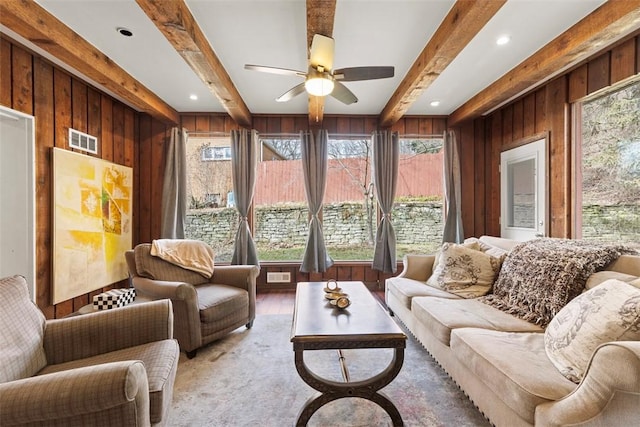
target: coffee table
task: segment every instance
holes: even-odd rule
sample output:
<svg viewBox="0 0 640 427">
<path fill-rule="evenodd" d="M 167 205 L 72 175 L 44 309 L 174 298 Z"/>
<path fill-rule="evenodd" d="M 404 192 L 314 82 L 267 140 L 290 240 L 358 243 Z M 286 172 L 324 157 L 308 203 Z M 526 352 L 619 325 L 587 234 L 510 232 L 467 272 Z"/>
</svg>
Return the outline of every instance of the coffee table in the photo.
<svg viewBox="0 0 640 427">
<path fill-rule="evenodd" d="M 296 426 L 305 426 L 314 413 L 325 404 L 338 399 L 349 397 L 360 397 L 374 402 L 387 412 L 395 426 L 403 426 L 403 420 L 396 406 L 379 390 L 391 382 L 400 371 L 403 363 L 407 337 L 362 282 L 350 281 L 339 281 L 338 286 L 349 295 L 351 303 L 346 309 L 335 308 L 324 298 L 326 282 L 299 282 L 297 287 L 291 338 L 295 355 L 295 366 L 301 378 L 319 392 L 308 399 L 298 416 Z M 395 350 L 392 359 L 387 367 L 381 372 L 365 380 L 351 382 L 341 349 L 364 349 L 368 348 L 389 348 Z M 308 350 L 326 350 L 333 349 L 338 351 L 344 382 L 339 382 L 325 379 L 309 370 L 304 360 L 304 352 Z"/>
</svg>

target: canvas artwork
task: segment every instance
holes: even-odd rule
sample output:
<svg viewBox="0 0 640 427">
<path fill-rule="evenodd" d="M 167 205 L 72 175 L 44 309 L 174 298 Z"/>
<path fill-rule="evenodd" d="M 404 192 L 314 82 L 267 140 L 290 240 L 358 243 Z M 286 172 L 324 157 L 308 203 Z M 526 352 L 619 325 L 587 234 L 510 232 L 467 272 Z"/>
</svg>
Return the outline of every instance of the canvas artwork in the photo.
<svg viewBox="0 0 640 427">
<path fill-rule="evenodd" d="M 54 240 L 53 263 L 54 280 L 53 287 L 53 303 L 55 304 L 109 285 L 127 278 L 128 272 L 123 253 L 132 247 L 131 223 L 133 176 L 132 168 L 116 164 L 100 159 L 54 147 L 53 152 L 54 178 Z"/>
</svg>

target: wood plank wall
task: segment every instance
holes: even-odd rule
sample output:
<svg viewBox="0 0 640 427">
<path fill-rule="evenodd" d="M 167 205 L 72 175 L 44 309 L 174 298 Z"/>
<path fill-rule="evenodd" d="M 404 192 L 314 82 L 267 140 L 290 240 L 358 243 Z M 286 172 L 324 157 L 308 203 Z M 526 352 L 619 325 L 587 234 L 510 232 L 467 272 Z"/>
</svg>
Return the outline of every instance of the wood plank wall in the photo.
<svg viewBox="0 0 640 427">
<path fill-rule="evenodd" d="M 340 280 L 361 280 L 371 287 L 380 289 L 387 277 L 391 276 L 372 269 L 370 263 L 357 262 L 353 263 L 345 262 L 338 262 L 326 272 L 322 274 L 311 274 L 299 272 L 300 263 L 290 263 L 268 263 L 261 266 L 261 271 L 258 281 L 258 289 L 293 289 L 296 282 L 305 281 L 319 281 L 334 278 Z M 252 127 L 262 134 L 272 134 L 277 133 L 296 134 L 303 130 L 309 130 L 308 115 L 298 115 L 281 116 L 273 115 L 254 115 Z M 325 115 L 323 123 L 323 127 L 327 129 L 330 134 L 369 134 L 378 128 L 377 117 L 359 116 L 337 116 Z M 225 114 L 203 114 L 181 114 L 182 126 L 190 132 L 229 132 L 233 129 L 237 129 L 237 125 Z M 405 117 L 394 125 L 392 129 L 402 134 L 421 135 L 442 134 L 446 128 L 446 117 Z M 292 284 L 266 284 L 266 272 L 291 272 Z M 398 274 L 402 268 L 402 263 L 398 263 Z"/>
<path fill-rule="evenodd" d="M 150 235 L 145 226 L 150 223 L 145 218 L 154 217 L 150 212 L 159 212 L 159 194 L 155 180 L 162 178 L 152 166 L 163 160 L 157 154 L 163 150 L 153 150 L 155 156 L 141 173 L 135 159 L 149 160 L 137 152 L 145 153 L 148 145 L 164 145 L 164 139 L 157 136 L 166 131 L 165 127 L 140 114 L 109 96 L 95 89 L 11 40 L 3 37 L 0 41 L 0 104 L 18 111 L 35 116 L 36 156 L 36 302 L 47 318 L 60 318 L 89 303 L 94 295 L 110 288 L 104 288 L 55 305 L 51 304 L 53 274 L 52 270 L 53 232 L 52 199 L 52 147 L 68 149 L 68 127 L 99 137 L 99 153 L 96 157 L 134 168 L 134 183 L 137 198 L 144 200 L 134 200 L 134 241 L 142 237 L 146 238 Z M 152 189 L 153 199 L 145 200 L 148 188 Z M 127 285 L 126 280 L 112 286 L 117 287 Z M 141 185 L 135 185 L 141 179 Z"/>
<path fill-rule="evenodd" d="M 598 91 L 606 91 L 610 86 L 635 78 L 640 72 L 640 36 L 635 33 L 535 90 L 526 94 L 485 117 L 461 123 L 456 129 L 461 147 L 461 158 L 463 175 L 462 190 L 463 225 L 466 236 L 499 235 L 500 192 L 499 171 L 500 153 L 540 135 L 549 135 L 549 235 L 553 237 L 571 237 L 572 231 L 572 133 L 572 113 L 571 104 Z"/>
</svg>

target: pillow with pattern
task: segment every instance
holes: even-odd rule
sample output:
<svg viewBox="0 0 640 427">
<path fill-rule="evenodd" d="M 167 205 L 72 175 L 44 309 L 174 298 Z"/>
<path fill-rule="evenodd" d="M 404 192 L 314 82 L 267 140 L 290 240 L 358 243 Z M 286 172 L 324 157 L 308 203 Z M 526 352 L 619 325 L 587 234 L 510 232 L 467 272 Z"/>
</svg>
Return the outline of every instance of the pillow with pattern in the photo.
<svg viewBox="0 0 640 427">
<path fill-rule="evenodd" d="M 613 341 L 640 340 L 640 289 L 616 279 L 610 279 L 573 299 L 555 315 L 545 332 L 544 340 L 546 354 L 557 369 L 570 380 L 578 383 L 583 377 L 593 353 L 602 344 Z"/>
<path fill-rule="evenodd" d="M 493 284 L 499 273 L 504 257 L 495 257 L 477 249 L 460 244 L 450 243 L 443 243 L 436 267 L 432 275 L 428 280 L 427 284 L 465 298 L 474 298 L 485 295 L 491 291 Z"/>
</svg>

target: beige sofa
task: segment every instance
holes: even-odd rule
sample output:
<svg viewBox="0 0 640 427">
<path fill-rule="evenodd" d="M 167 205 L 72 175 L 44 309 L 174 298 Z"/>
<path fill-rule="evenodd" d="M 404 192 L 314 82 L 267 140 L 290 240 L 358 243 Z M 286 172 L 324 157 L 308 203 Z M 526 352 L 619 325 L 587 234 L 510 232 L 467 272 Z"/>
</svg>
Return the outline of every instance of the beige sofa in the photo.
<svg viewBox="0 0 640 427">
<path fill-rule="evenodd" d="M 171 403 L 179 356 L 178 343 L 172 338 L 173 317 L 170 300 L 166 300 L 133 305 L 84 315 L 48 321 L 30 299 L 25 279 L 19 275 L 0 279 L 0 426 L 138 426 L 165 425 Z"/>
<path fill-rule="evenodd" d="M 611 342 L 600 346 L 593 354 L 582 380 L 578 385 L 566 378 L 552 363 L 545 352 L 544 329 L 475 299 L 466 299 L 426 284 L 432 272 L 435 259 L 434 255 L 405 256 L 404 269 L 400 275 L 386 280 L 385 297 L 390 311 L 408 328 L 489 420 L 497 426 L 558 426 L 562 425 L 597 426 L 617 426 L 638 425 L 640 418 L 640 341 Z M 608 266 L 607 270 L 640 276 L 640 256 L 623 255 Z M 478 240 L 493 247 L 511 251 L 518 242 L 489 236 L 483 236 Z M 638 279 L 631 284 L 640 288 Z"/>
</svg>

